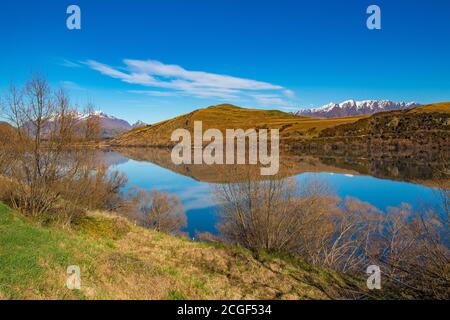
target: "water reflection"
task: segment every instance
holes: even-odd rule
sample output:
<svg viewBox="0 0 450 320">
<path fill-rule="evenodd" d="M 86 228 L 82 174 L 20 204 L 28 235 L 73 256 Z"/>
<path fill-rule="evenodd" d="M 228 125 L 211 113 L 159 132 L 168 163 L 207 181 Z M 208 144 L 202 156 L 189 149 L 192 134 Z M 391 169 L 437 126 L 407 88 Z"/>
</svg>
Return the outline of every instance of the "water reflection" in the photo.
<svg viewBox="0 0 450 320">
<path fill-rule="evenodd" d="M 434 187 L 450 185 L 438 156 L 427 159 L 418 159 L 386 157 L 374 159 L 281 154 L 280 170 L 276 178 L 293 177 L 300 184 L 312 178 L 322 180 L 331 186 L 340 198 L 353 197 L 367 202 L 385 212 L 389 206 L 398 206 L 405 201 L 417 209 L 425 204 L 436 204 L 440 199 Z M 186 231 L 193 237 L 197 231 L 217 233 L 216 225 L 219 220 L 216 213 L 216 205 L 211 195 L 211 184 L 219 184 L 236 182 L 247 178 L 248 166 L 242 165 L 231 166 L 227 165 L 187 165 L 177 166 L 172 163 L 170 157 L 170 150 L 154 148 L 129 148 L 123 149 L 99 151 L 99 156 L 113 168 L 128 175 L 128 186 L 134 185 L 149 190 L 155 189 L 176 194 L 181 200 L 186 209 L 188 220 Z"/>
</svg>

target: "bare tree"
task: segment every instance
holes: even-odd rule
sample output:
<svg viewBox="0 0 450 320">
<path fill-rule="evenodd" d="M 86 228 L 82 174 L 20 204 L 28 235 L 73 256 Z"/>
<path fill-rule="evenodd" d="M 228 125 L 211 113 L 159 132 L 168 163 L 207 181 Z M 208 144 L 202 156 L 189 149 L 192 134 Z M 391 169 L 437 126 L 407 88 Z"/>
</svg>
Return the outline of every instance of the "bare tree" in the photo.
<svg viewBox="0 0 450 320">
<path fill-rule="evenodd" d="M 129 205 L 128 210 L 135 211 L 135 219 L 138 219 L 142 225 L 156 231 L 168 233 L 174 235 L 183 235 L 181 229 L 186 226 L 187 222 L 185 211 L 178 197 L 165 193 L 160 192 L 155 190 L 149 193 L 142 189 L 136 187 L 129 191 L 128 200 Z"/>
<path fill-rule="evenodd" d="M 84 137 L 85 141 L 95 141 L 99 139 L 101 129 L 99 117 L 95 114 L 94 104 L 90 103 L 84 108 L 84 113 L 86 116 L 83 127 Z"/>
<path fill-rule="evenodd" d="M 215 185 L 214 192 L 217 202 L 221 205 L 220 214 L 223 219 L 219 227 L 226 240 L 250 249 L 255 252 L 264 251 L 278 251 L 294 253 L 309 251 L 304 244 L 305 237 L 313 224 L 320 224 L 327 212 L 328 207 L 321 207 L 325 202 L 326 195 L 328 191 L 324 185 L 319 183 L 311 183 L 301 189 L 299 194 L 299 188 L 292 178 L 284 179 L 270 179 L 262 181 L 254 179 L 251 176 L 243 182 Z"/>
<path fill-rule="evenodd" d="M 3 104 L 9 123 L 14 125 L 14 140 L 9 141 L 2 137 L 1 142 L 5 147 L 13 160 L 8 163 L 7 169 L 0 172 L 9 178 L 14 187 L 5 186 L 4 191 L 8 202 L 15 208 L 33 216 L 39 217 L 46 213 L 57 215 L 64 211 L 60 208 L 70 208 L 69 222 L 74 212 L 86 209 L 97 208 L 109 209 L 117 206 L 119 189 L 124 183 L 124 178 L 115 173 L 111 173 L 106 170 L 99 170 L 98 164 L 91 161 L 90 152 L 73 148 L 75 142 L 93 138 L 92 129 L 88 135 L 79 129 L 80 121 L 76 109 L 71 106 L 69 98 L 63 90 L 52 91 L 47 82 L 42 76 L 36 75 L 22 88 L 11 86 L 9 92 L 5 98 Z M 93 121 L 90 126 L 95 126 Z"/>
<path fill-rule="evenodd" d="M 291 179 L 259 181 L 251 178 L 246 181 L 237 183 L 216 185 L 214 189 L 223 220 L 219 226 L 223 240 L 245 247 L 256 253 L 263 251 L 281 252 L 298 256 L 313 264 L 356 275 L 364 273 L 368 265 L 375 264 L 381 266 L 386 279 L 386 294 L 395 297 L 400 297 L 406 293 L 408 297 L 449 299 L 448 284 L 450 280 L 450 260 L 448 214 L 449 193 L 447 188 L 439 190 L 443 202 L 439 208 L 429 208 L 415 212 L 410 205 L 404 204 L 397 208 L 391 208 L 385 213 L 367 203 L 351 198 L 341 199 L 336 197 L 319 181 L 310 181 L 299 186 Z"/>
</svg>

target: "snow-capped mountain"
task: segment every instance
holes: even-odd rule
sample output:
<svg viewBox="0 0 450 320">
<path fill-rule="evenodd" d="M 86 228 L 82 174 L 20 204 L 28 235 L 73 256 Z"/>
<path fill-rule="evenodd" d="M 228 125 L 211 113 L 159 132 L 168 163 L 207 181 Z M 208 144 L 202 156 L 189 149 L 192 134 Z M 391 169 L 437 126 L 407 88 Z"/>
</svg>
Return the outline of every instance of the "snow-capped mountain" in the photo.
<svg viewBox="0 0 450 320">
<path fill-rule="evenodd" d="M 136 122 L 132 125 L 132 128 L 135 128 L 145 126 L 148 124 L 140 120 Z"/>
<path fill-rule="evenodd" d="M 414 102 L 396 102 L 388 100 L 366 100 L 362 101 L 348 100 L 338 104 L 334 103 L 330 103 L 321 107 L 317 108 L 299 110 L 295 115 L 302 116 L 325 118 L 331 118 L 353 116 L 367 114 L 372 114 L 380 112 L 411 108 L 417 107 L 421 105 Z"/>
<path fill-rule="evenodd" d="M 113 138 L 122 133 L 131 130 L 132 126 L 125 120 L 117 118 L 113 116 L 107 114 L 101 111 L 97 111 L 87 114 L 78 112 L 73 115 L 81 129 L 88 119 L 94 119 L 98 122 L 100 130 L 99 134 L 100 138 L 104 139 L 108 139 Z M 25 125 L 30 131 L 30 132 L 34 132 L 34 126 L 31 121 Z M 54 118 L 50 118 L 47 120 L 49 125 L 56 120 Z M 45 134 L 45 127 L 42 134 Z"/>
<path fill-rule="evenodd" d="M 84 120 L 90 118 L 88 117 L 93 117 L 99 121 L 100 129 L 100 134 L 101 138 L 106 138 L 104 139 L 112 138 L 124 132 L 129 131 L 132 127 L 126 120 L 120 119 L 100 111 L 97 111 L 93 113 L 88 115 L 82 115 L 81 119 Z"/>
</svg>

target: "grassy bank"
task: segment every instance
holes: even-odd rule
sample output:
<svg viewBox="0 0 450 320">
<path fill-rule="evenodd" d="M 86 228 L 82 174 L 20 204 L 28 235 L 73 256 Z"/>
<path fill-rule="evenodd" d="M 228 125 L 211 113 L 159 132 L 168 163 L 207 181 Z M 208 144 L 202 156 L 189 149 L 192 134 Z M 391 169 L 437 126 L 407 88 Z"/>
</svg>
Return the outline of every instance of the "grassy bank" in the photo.
<svg viewBox="0 0 450 320">
<path fill-rule="evenodd" d="M 310 266 L 300 260 L 268 255 L 256 259 L 247 251 L 239 248 L 194 242 L 147 230 L 133 225 L 123 219 L 93 212 L 70 230 L 53 227 L 44 227 L 0 204 L 0 299 L 322 299 L 359 296 L 360 289 L 365 285 L 365 280 L 356 280 L 330 271 Z M 81 269 L 81 290 L 68 290 L 65 285 L 66 279 L 66 268 L 70 265 L 79 265 Z"/>
</svg>

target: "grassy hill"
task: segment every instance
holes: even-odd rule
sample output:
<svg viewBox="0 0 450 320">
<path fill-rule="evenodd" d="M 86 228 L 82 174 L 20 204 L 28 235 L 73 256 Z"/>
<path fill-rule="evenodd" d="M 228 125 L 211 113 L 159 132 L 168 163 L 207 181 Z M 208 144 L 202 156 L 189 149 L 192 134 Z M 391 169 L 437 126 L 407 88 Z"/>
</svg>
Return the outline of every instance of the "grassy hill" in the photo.
<svg viewBox="0 0 450 320">
<path fill-rule="evenodd" d="M 350 157 L 360 157 L 383 158 L 392 156 L 415 159 L 432 157 L 446 160 L 450 155 L 450 102 L 445 102 L 422 106 L 413 109 L 384 112 L 360 119 L 351 123 L 347 123 L 323 129 L 316 137 L 301 139 L 289 144 L 290 150 L 316 155 L 336 155 Z"/>
<path fill-rule="evenodd" d="M 123 134 L 112 141 L 112 145 L 127 146 L 170 146 L 175 144 L 169 140 L 173 131 L 179 128 L 184 128 L 193 132 L 194 121 L 202 121 L 204 130 L 211 128 L 216 128 L 220 130 L 224 133 L 226 129 L 246 129 L 253 128 L 257 129 L 270 128 L 276 128 L 280 130 L 281 140 L 288 140 L 303 137 L 310 137 L 317 136 L 321 130 L 343 124 L 355 122 L 363 117 L 336 118 L 334 119 L 316 119 L 304 117 L 300 117 L 280 111 L 274 110 L 266 110 L 246 109 L 227 104 L 224 104 L 194 111 L 188 114 L 155 124 L 143 127 L 137 128 Z"/>
<path fill-rule="evenodd" d="M 217 128 L 224 133 L 226 129 L 249 129 L 278 128 L 280 132 L 282 141 L 289 144 L 302 143 L 306 140 L 314 140 L 318 138 L 334 138 L 359 136 L 391 134 L 401 138 L 422 132 L 434 132 L 438 131 L 448 133 L 449 129 L 450 103 L 444 102 L 419 107 L 412 109 L 384 112 L 368 116 L 362 116 L 326 119 L 318 119 L 298 116 L 275 110 L 266 110 L 246 109 L 227 104 L 200 109 L 184 115 L 152 125 L 137 128 L 121 135 L 110 143 L 116 146 L 173 146 L 170 137 L 173 131 L 182 127 L 193 132 L 194 121 L 202 121 L 204 130 L 211 128 Z"/>
<path fill-rule="evenodd" d="M 323 299 L 349 297 L 361 297 L 354 292 L 362 292 L 365 285 L 365 279 L 358 280 L 307 264 L 300 260 L 267 255 L 255 259 L 248 251 L 224 245 L 199 243 L 177 238 L 138 227 L 121 218 L 98 213 L 89 215 L 71 230 L 54 227 L 43 227 L 15 212 L 0 203 L 0 299 Z M 68 290 L 65 285 L 66 279 L 66 268 L 70 265 L 78 265 L 81 269 L 81 290 Z"/>
<path fill-rule="evenodd" d="M 414 134 L 423 131 L 445 131 L 449 132 L 450 128 L 450 102 L 439 103 L 427 105 L 411 109 L 386 112 L 375 114 L 367 118 L 361 119 L 355 122 L 336 126 L 336 127 L 324 129 L 319 135 L 321 137 L 351 136 L 371 135 L 394 134 L 399 136 L 406 134 Z"/>
<path fill-rule="evenodd" d="M 0 133 L 4 134 L 9 133 L 13 133 L 15 129 L 14 128 L 14 127 L 10 125 L 10 124 L 6 122 L 0 121 Z"/>
</svg>

